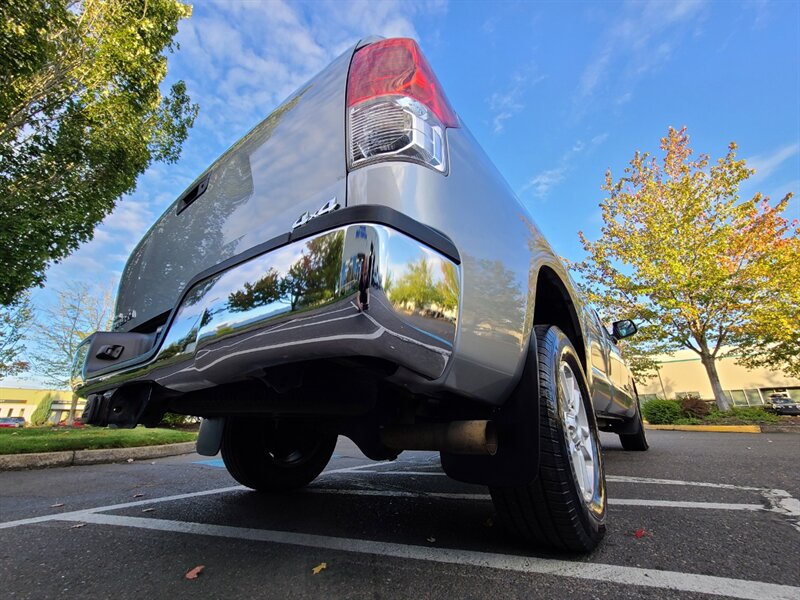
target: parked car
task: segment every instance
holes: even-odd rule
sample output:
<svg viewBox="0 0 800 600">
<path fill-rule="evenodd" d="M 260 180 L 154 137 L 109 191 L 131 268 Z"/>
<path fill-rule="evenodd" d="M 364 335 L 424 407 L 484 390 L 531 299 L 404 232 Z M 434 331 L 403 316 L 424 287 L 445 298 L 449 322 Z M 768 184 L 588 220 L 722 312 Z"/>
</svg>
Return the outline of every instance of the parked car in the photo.
<svg viewBox="0 0 800 600">
<path fill-rule="evenodd" d="M 800 404 L 793 400 L 787 394 L 778 393 L 769 395 L 769 404 L 767 405 L 767 409 L 779 415 L 790 415 L 795 416 L 800 415 Z"/>
<path fill-rule="evenodd" d="M 25 427 L 26 423 L 25 418 L 20 416 L 21 417 L 4 417 L 0 418 L 0 428 L 18 428 Z"/>
<path fill-rule="evenodd" d="M 244 485 L 264 493 L 299 488 L 314 480 L 330 460 L 338 435 L 350 437 L 371 460 L 394 459 L 403 449 L 439 450 L 443 469 L 453 479 L 489 486 L 499 518 L 513 533 L 537 545 L 586 552 L 596 547 L 606 529 L 607 497 L 598 430 L 617 432 L 626 450 L 648 449 L 633 378 L 615 342 L 637 331 L 631 320 L 617 321 L 610 334 L 577 291 L 561 261 L 457 115 L 417 44 L 409 39 L 370 39 L 346 51 L 219 158 L 164 212 L 133 251 L 120 280 L 113 331 L 92 334 L 77 350 L 72 387 L 86 400 L 85 423 L 123 427 L 158 423 L 165 411 L 204 417 L 198 444 L 200 454 L 220 453 L 231 475 Z"/>
</svg>

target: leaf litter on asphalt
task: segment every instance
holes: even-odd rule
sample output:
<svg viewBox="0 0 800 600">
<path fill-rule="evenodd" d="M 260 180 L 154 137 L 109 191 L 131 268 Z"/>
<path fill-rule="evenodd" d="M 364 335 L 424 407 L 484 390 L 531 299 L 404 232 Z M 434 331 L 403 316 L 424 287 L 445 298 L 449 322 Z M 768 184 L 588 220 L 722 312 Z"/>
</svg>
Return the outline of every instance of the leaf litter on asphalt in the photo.
<svg viewBox="0 0 800 600">
<path fill-rule="evenodd" d="M 318 574 L 323 570 L 327 568 L 327 562 L 323 562 L 316 566 L 316 567 L 312 568 L 312 572 L 314 575 Z"/>
<path fill-rule="evenodd" d="M 191 580 L 197 579 L 199 575 L 203 573 L 204 569 L 204 565 L 198 565 L 190 570 L 185 574 L 185 578 Z"/>
</svg>

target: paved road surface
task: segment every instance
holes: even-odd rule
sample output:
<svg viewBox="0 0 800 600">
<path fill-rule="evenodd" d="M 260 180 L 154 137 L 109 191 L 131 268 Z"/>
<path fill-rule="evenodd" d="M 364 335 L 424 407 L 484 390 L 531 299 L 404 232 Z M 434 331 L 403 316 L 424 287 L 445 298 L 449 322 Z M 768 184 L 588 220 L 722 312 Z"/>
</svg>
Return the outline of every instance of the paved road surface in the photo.
<svg viewBox="0 0 800 600">
<path fill-rule="evenodd" d="M 800 436 L 789 434 L 717 434 L 650 431 L 651 452 L 623 453 L 614 436 L 603 436 L 611 502 L 609 532 L 601 547 L 589 557 L 548 554 L 527 549 L 508 539 L 494 521 L 492 507 L 484 488 L 452 482 L 441 473 L 436 453 L 405 453 L 393 463 L 371 463 L 343 438 L 325 474 L 303 492 L 265 497 L 238 487 L 218 460 L 193 455 L 133 463 L 0 473 L 0 585 L 4 598 L 436 598 L 715 598 L 800 599 Z M 183 575 L 198 564 L 206 567 L 198 580 L 186 580 Z M 323 562 L 328 567 L 315 575 L 311 570 Z"/>
</svg>

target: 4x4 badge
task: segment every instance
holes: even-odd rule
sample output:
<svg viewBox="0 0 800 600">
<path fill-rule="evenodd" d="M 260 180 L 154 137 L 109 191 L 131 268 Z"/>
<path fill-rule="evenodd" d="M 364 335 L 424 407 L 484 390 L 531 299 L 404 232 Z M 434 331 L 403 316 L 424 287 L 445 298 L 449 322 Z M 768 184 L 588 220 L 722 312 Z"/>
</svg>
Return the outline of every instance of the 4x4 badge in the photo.
<svg viewBox="0 0 800 600">
<path fill-rule="evenodd" d="M 334 197 L 312 214 L 307 211 L 304 211 L 296 221 L 292 224 L 292 230 L 293 230 L 305 224 L 314 218 L 331 212 L 339 208 L 339 204 L 336 202 L 336 198 Z"/>
</svg>

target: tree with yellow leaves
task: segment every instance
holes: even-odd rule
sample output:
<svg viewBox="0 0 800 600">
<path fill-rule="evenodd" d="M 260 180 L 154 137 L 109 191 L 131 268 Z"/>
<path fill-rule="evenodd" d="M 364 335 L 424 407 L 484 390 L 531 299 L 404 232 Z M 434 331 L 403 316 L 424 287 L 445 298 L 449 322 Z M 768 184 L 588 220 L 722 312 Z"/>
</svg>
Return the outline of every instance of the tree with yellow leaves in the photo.
<svg viewBox="0 0 800 600">
<path fill-rule="evenodd" d="M 647 153 L 637 153 L 617 182 L 608 170 L 603 188 L 609 195 L 601 203 L 603 223 L 600 239 L 590 242 L 582 232 L 578 234 L 589 257 L 576 266 L 591 300 L 610 313 L 638 319 L 643 324 L 639 348 L 645 351 L 688 348 L 697 353 L 708 375 L 716 402 L 721 411 L 731 408 L 717 374 L 716 361 L 725 351 L 738 355 L 748 364 L 781 368 L 796 373 L 800 366 L 800 285 L 800 243 L 798 223 L 784 217 L 791 194 L 776 203 L 758 193 L 748 200 L 741 200 L 738 186 L 755 172 L 736 156 L 736 144 L 731 142 L 727 154 L 712 164 L 706 154 L 693 159 L 686 129 L 671 129 L 661 141 L 662 163 Z"/>
</svg>

